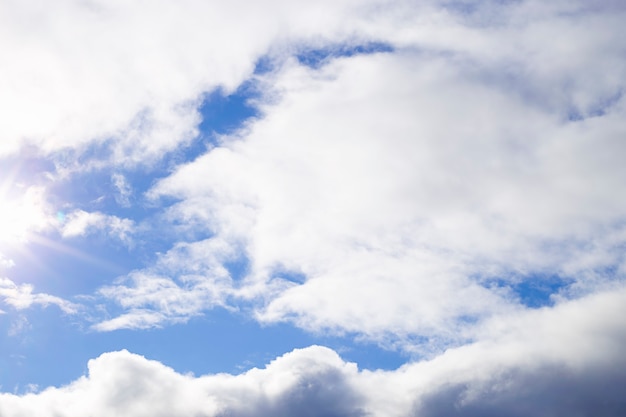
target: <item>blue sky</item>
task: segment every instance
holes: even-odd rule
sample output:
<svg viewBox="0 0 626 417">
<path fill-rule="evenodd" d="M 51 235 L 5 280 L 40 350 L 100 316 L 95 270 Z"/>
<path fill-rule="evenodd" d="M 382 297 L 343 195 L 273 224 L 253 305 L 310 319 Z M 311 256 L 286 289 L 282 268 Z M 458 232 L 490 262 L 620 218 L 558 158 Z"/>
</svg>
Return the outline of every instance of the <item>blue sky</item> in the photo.
<svg viewBox="0 0 626 417">
<path fill-rule="evenodd" d="M 403 1 L 238 2 L 231 4 L 198 0 L 112 3 L 65 0 L 55 6 L 9 1 L 0 5 L 0 42 L 8 57 L 0 61 L 0 108 L 5 116 L 0 133 L 0 416 L 166 415 L 252 416 L 313 415 L 335 416 L 566 415 L 623 415 L 626 407 L 619 388 L 626 380 L 625 345 L 626 200 L 620 191 L 625 182 L 624 7 L 612 1 L 587 2 Z"/>
</svg>

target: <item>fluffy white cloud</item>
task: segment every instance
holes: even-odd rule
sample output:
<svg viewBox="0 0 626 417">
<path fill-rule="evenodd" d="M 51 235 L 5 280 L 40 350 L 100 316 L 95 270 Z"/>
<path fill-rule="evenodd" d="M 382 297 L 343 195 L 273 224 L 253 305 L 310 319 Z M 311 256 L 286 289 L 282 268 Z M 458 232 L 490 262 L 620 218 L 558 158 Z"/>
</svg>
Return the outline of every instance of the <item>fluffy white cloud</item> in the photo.
<svg viewBox="0 0 626 417">
<path fill-rule="evenodd" d="M 89 374 L 66 386 L 20 396 L 9 394 L 0 394 L 0 414 L 7 417 L 28 416 L 40 417 L 51 416 L 63 417 L 124 415 L 129 417 L 152 416 L 186 416 L 190 415 L 248 417 L 265 416 L 383 416 L 387 417 L 508 415 L 515 416 L 565 415 L 569 414 L 619 416 L 626 412 L 626 405 L 621 388 L 626 380 L 626 364 L 622 353 L 626 335 L 626 326 L 621 318 L 626 312 L 626 291 L 622 290 L 599 294 L 564 304 L 555 308 L 522 313 L 514 319 L 492 324 L 497 329 L 480 342 L 450 350 L 434 359 L 408 364 L 394 371 L 360 371 L 355 364 L 345 362 L 332 350 L 318 346 L 294 351 L 276 359 L 264 369 L 253 369 L 237 376 L 224 374 L 200 376 L 182 375 L 159 363 L 124 351 L 107 353 L 89 362 Z"/>
</svg>

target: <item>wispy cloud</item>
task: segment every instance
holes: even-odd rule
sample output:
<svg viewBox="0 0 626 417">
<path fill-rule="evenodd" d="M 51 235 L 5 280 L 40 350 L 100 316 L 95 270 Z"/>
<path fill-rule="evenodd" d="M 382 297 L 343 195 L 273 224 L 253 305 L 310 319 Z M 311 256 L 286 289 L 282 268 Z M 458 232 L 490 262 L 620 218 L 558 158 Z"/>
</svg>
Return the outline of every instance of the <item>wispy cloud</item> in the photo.
<svg viewBox="0 0 626 417">
<path fill-rule="evenodd" d="M 34 287 L 29 284 L 24 284 L 18 285 L 7 278 L 0 278 L 0 298 L 2 302 L 18 310 L 24 310 L 36 305 L 45 307 L 51 305 L 55 305 L 64 312 L 72 315 L 78 311 L 78 306 L 75 304 L 61 298 L 44 293 L 40 293 L 34 292 Z"/>
<path fill-rule="evenodd" d="M 8 331 L 8 336 L 14 337 L 19 335 L 31 329 L 32 327 L 26 316 L 20 315 L 12 321 L 11 325 Z"/>
<path fill-rule="evenodd" d="M 60 226 L 61 235 L 66 238 L 81 236 L 96 232 L 103 232 L 124 242 L 129 243 L 134 229 L 134 222 L 129 219 L 125 219 L 99 212 L 87 212 L 83 210 L 76 210 L 65 215 L 63 221 Z"/>
<path fill-rule="evenodd" d="M 129 184 L 124 175 L 118 173 L 114 173 L 111 178 L 114 186 L 116 190 L 116 193 L 114 197 L 116 202 L 123 207 L 131 207 L 131 199 L 133 192 L 131 185 Z"/>
<path fill-rule="evenodd" d="M 233 283 L 229 272 L 222 264 L 234 256 L 233 248 L 215 239 L 209 239 L 191 244 L 181 243 L 160 257 L 158 262 L 152 269 L 135 271 L 123 279 L 99 290 L 99 295 L 128 311 L 119 316 L 94 325 L 95 330 L 108 331 L 124 328 L 147 328 L 184 321 L 214 307 L 226 305 L 226 301 L 233 292 Z"/>
</svg>

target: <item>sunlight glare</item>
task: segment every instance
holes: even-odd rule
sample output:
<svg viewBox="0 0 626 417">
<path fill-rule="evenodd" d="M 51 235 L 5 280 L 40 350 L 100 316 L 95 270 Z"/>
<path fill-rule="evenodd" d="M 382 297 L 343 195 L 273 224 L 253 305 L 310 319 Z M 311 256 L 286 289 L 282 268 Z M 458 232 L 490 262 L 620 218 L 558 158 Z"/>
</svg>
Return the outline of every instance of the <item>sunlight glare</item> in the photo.
<svg viewBox="0 0 626 417">
<path fill-rule="evenodd" d="M 46 215 L 46 207 L 43 187 L 33 186 L 27 187 L 19 186 L 15 187 L 17 192 L 12 192 L 10 185 L 3 184 L 0 188 L 0 245 L 4 246 L 27 242 L 30 233 L 40 231 L 46 228 L 50 224 L 49 216 Z"/>
</svg>

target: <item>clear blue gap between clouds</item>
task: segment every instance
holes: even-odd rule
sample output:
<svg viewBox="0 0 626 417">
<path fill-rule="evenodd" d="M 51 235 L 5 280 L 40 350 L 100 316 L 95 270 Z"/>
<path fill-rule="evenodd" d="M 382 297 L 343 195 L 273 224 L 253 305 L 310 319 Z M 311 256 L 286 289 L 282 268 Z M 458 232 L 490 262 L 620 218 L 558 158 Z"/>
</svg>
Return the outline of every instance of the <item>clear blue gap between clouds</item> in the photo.
<svg viewBox="0 0 626 417">
<path fill-rule="evenodd" d="M 186 323 L 143 331 L 125 330 L 103 333 L 77 329 L 68 317 L 52 314 L 44 308 L 35 308 L 27 313 L 31 328 L 24 333 L 9 337 L 0 346 L 0 392 L 24 392 L 29 384 L 37 384 L 40 388 L 65 385 L 87 373 L 87 362 L 105 352 L 125 349 L 150 359 L 157 360 L 181 373 L 191 372 L 196 376 L 223 372 L 237 374 L 255 367 L 261 368 L 277 357 L 298 348 L 302 348 L 316 344 L 327 346 L 337 351 L 344 360 L 357 363 L 361 369 L 396 369 L 407 361 L 407 357 L 396 352 L 386 351 L 372 344 L 354 343 L 351 338 L 315 336 L 287 324 L 278 324 L 263 326 L 244 316 L 218 308 L 208 312 L 202 317 L 193 318 Z M 8 314 L 0 316 L 0 331 L 7 333 L 13 320 L 18 319 L 17 315 Z"/>
<path fill-rule="evenodd" d="M 553 296 L 557 294 L 572 283 L 567 279 L 554 274 L 547 274 L 537 273 L 519 277 L 514 277 L 508 280 L 500 279 L 490 280 L 488 285 L 509 290 L 512 295 L 517 298 L 518 302 L 524 306 L 530 308 L 539 308 L 549 306 L 553 306 L 555 303 Z"/>
<path fill-rule="evenodd" d="M 295 284 L 303 284 L 306 280 L 306 275 L 302 273 L 297 271 L 293 271 L 285 269 L 278 269 L 274 271 L 273 276 L 274 278 L 283 280 L 288 281 Z"/>
<path fill-rule="evenodd" d="M 551 277 L 548 279 L 536 279 L 526 280 L 512 286 L 513 289 L 520 298 L 521 303 L 526 306 L 532 308 L 537 308 L 554 305 L 554 300 L 552 296 L 557 294 L 562 289 L 569 285 L 564 281 L 557 277 Z"/>
</svg>

